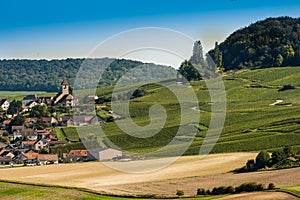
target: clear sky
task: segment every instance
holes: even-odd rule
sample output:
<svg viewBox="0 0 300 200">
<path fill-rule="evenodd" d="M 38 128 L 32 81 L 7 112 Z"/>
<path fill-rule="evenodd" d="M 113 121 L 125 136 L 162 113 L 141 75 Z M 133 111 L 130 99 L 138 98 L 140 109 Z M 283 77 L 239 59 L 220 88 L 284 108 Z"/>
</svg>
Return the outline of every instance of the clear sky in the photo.
<svg viewBox="0 0 300 200">
<path fill-rule="evenodd" d="M 221 42 L 233 31 L 246 26 L 256 21 L 270 17 L 283 16 L 300 17 L 300 1 L 296 0 L 217 0 L 138 0 L 129 0 L 91 1 L 87 0 L 83 1 L 40 1 L 35 0 L 25 1 L 13 1 L 1 1 L 0 6 L 1 10 L 0 15 L 0 59 L 7 59 L 16 58 L 45 59 L 75 57 L 86 57 L 89 53 L 96 45 L 112 35 L 134 28 L 147 27 L 160 27 L 173 29 L 181 32 L 191 37 L 196 40 L 200 39 L 205 49 L 209 51 L 214 45 L 215 40 Z"/>
</svg>

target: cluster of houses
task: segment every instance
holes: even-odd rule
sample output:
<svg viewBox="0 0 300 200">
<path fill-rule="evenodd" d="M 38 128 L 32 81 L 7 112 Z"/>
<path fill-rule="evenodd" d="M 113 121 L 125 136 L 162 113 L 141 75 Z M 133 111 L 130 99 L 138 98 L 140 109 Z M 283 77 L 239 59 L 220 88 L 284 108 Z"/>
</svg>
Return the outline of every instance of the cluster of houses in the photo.
<svg viewBox="0 0 300 200">
<path fill-rule="evenodd" d="M 97 124 L 105 121 L 98 116 L 85 116 L 87 115 L 78 116 L 66 115 L 58 118 L 50 117 L 43 117 L 39 118 L 35 117 L 27 117 L 22 125 L 18 126 L 14 126 L 11 119 L 6 119 L 2 121 L 2 126 L 0 126 L 0 138 L 9 138 L 9 141 L 0 140 L 0 166 L 25 165 L 35 165 L 56 164 L 59 162 L 74 162 L 94 160 L 110 160 L 117 157 L 122 157 L 122 151 L 109 148 L 99 148 L 91 151 L 85 150 L 72 150 L 63 154 L 62 158 L 55 154 L 48 153 L 50 147 L 64 145 L 68 144 L 68 142 L 60 140 L 55 136 L 55 126 L 82 126 L 92 124 Z M 54 97 L 38 97 L 35 95 L 29 95 L 23 98 L 22 103 L 22 112 L 28 111 L 37 105 L 55 106 L 70 107 L 76 105 L 76 101 L 69 91 L 69 84 L 65 79 L 61 84 L 61 91 Z M 6 111 L 9 109 L 10 103 L 7 99 L 2 99 L 0 102 L 0 106 L 2 114 L 6 114 Z M 103 99 L 98 99 L 97 96 L 91 96 L 92 100 L 96 103 L 103 103 Z M 44 128 L 40 128 L 42 123 Z M 11 116 L 12 119 L 15 116 Z"/>
</svg>

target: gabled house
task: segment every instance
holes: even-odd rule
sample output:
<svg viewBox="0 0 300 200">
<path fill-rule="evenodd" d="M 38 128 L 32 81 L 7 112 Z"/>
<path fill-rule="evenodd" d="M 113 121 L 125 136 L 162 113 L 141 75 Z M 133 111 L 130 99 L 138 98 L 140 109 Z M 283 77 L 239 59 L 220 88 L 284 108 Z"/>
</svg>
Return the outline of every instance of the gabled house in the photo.
<svg viewBox="0 0 300 200">
<path fill-rule="evenodd" d="M 58 155 L 56 154 L 39 154 L 38 157 L 38 161 L 39 165 L 55 164 L 58 164 Z"/>
<path fill-rule="evenodd" d="M 23 98 L 22 103 L 22 105 L 27 106 L 28 106 L 29 103 L 33 102 L 37 102 L 38 99 L 36 95 L 27 95 L 27 96 Z"/>
<path fill-rule="evenodd" d="M 88 151 L 86 150 L 71 150 L 69 153 L 65 153 L 63 154 L 64 162 L 74 162 L 87 161 L 88 157 Z"/>
<path fill-rule="evenodd" d="M 11 141 L 17 140 L 21 140 L 23 139 L 22 130 L 25 128 L 22 126 L 12 126 L 11 128 L 12 134 L 9 135 Z"/>
<path fill-rule="evenodd" d="M 116 149 L 108 148 L 95 148 L 97 149 L 89 150 L 88 153 L 88 159 L 91 160 L 95 159 L 98 160 L 102 161 L 105 160 L 113 160 L 113 159 L 122 157 L 122 151 Z"/>
<path fill-rule="evenodd" d="M 31 128 L 36 124 L 37 124 L 38 120 L 38 118 L 36 117 L 33 117 L 29 118 L 25 118 L 24 124 L 28 127 Z"/>
<path fill-rule="evenodd" d="M 0 107 L 3 109 L 1 110 L 7 111 L 10 105 L 9 101 L 6 99 L 1 99 L 0 102 Z"/>
<path fill-rule="evenodd" d="M 46 125 L 47 126 L 55 126 L 59 123 L 58 122 L 54 117 L 42 117 L 41 119 L 42 123 Z"/>
<path fill-rule="evenodd" d="M 29 110 L 30 110 L 37 105 L 39 104 L 35 101 L 33 101 L 31 102 L 26 105 Z"/>
<path fill-rule="evenodd" d="M 12 152 L 11 150 L 6 150 L 4 147 L 0 152 L 0 156 L 5 157 L 6 156 L 12 158 L 15 156 Z"/>
<path fill-rule="evenodd" d="M 34 149 L 37 151 L 39 151 L 48 146 L 48 140 L 44 139 L 41 139 L 37 141 L 34 143 Z"/>
<path fill-rule="evenodd" d="M 37 165 L 38 163 L 38 155 L 40 154 L 36 153 L 26 153 L 22 154 L 23 156 L 24 164 L 29 165 Z"/>
<path fill-rule="evenodd" d="M 66 115 L 68 116 L 63 116 L 59 118 L 58 119 L 58 124 L 61 126 L 68 126 L 72 125 L 73 121 L 69 119 L 72 119 L 72 116 L 70 115 Z"/>
<path fill-rule="evenodd" d="M 0 157 L 0 166 L 10 166 L 12 162 L 11 157 L 7 156 L 2 157 L 1 155 Z"/>
<path fill-rule="evenodd" d="M 21 131 L 23 139 L 26 138 L 29 140 L 33 140 L 33 141 L 37 140 L 37 134 L 35 130 L 30 128 L 23 128 L 25 129 L 21 129 L 23 130 Z"/>
<path fill-rule="evenodd" d="M 47 106 L 51 106 L 52 104 L 52 102 L 53 98 L 51 97 L 39 97 L 38 99 L 38 103 L 41 104 L 43 104 Z"/>
<path fill-rule="evenodd" d="M 21 141 L 21 148 L 23 149 L 27 149 L 31 150 L 35 149 L 35 142 L 37 141 L 31 140 L 33 141 L 29 140 L 31 141 Z"/>
</svg>

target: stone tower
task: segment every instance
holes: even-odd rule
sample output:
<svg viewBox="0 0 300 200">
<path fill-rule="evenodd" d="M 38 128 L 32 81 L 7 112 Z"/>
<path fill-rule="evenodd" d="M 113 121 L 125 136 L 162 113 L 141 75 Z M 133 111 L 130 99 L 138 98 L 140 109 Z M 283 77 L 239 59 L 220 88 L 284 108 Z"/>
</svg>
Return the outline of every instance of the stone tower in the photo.
<svg viewBox="0 0 300 200">
<path fill-rule="evenodd" d="M 63 80 L 62 84 L 61 82 L 61 86 L 62 92 L 61 90 L 62 94 L 69 94 L 69 86 L 67 80 Z"/>
</svg>

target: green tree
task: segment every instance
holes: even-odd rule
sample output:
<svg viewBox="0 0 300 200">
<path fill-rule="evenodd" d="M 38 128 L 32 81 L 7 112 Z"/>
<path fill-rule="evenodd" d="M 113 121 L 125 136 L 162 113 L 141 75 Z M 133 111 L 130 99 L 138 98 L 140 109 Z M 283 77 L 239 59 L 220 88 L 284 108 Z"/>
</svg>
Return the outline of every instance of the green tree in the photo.
<svg viewBox="0 0 300 200">
<path fill-rule="evenodd" d="M 278 54 L 277 58 L 276 59 L 275 66 L 279 66 L 278 67 L 282 66 L 283 60 L 283 58 L 281 54 Z"/>
<path fill-rule="evenodd" d="M 32 108 L 29 114 L 30 117 L 36 117 L 40 118 L 42 117 L 46 117 L 50 116 L 50 112 L 48 110 L 46 105 L 36 105 L 36 106 Z"/>
<path fill-rule="evenodd" d="M 256 164 L 255 165 L 257 169 L 260 169 L 265 167 L 268 163 L 270 159 L 270 156 L 268 152 L 266 151 L 260 151 L 255 160 L 256 160 Z"/>
<path fill-rule="evenodd" d="M 18 126 L 23 125 L 25 120 L 24 119 L 21 115 L 18 115 L 11 121 L 10 126 Z"/>
<path fill-rule="evenodd" d="M 18 114 L 21 110 L 22 112 L 22 103 L 21 101 L 17 101 L 14 99 L 10 104 L 10 105 L 7 111 L 8 114 L 13 114 L 11 115 Z"/>
<path fill-rule="evenodd" d="M 203 64 L 204 60 L 203 53 L 203 49 L 202 45 L 200 41 L 196 41 L 194 44 L 193 50 L 193 54 L 190 59 L 189 61 L 190 63 L 200 65 L 198 64 Z"/>
<path fill-rule="evenodd" d="M 181 64 L 181 65 L 178 71 L 179 71 L 180 74 L 186 78 L 186 80 L 190 81 L 193 80 L 200 80 L 202 79 L 201 76 L 197 70 L 191 63 L 186 60 Z"/>
<path fill-rule="evenodd" d="M 255 168 L 255 163 L 254 159 L 251 159 L 247 161 L 246 166 L 248 170 L 253 171 Z"/>
<path fill-rule="evenodd" d="M 272 159 L 272 163 L 273 165 L 285 159 L 286 158 L 284 152 L 282 150 L 278 150 L 278 151 L 273 152 L 271 157 Z"/>
<path fill-rule="evenodd" d="M 218 42 L 215 42 L 215 47 L 213 57 L 213 59 L 217 67 L 221 67 L 222 65 L 222 53 L 219 48 Z"/>
<path fill-rule="evenodd" d="M 285 158 L 293 157 L 294 155 L 294 153 L 291 146 L 286 146 L 285 148 L 284 146 L 283 153 Z"/>
</svg>

